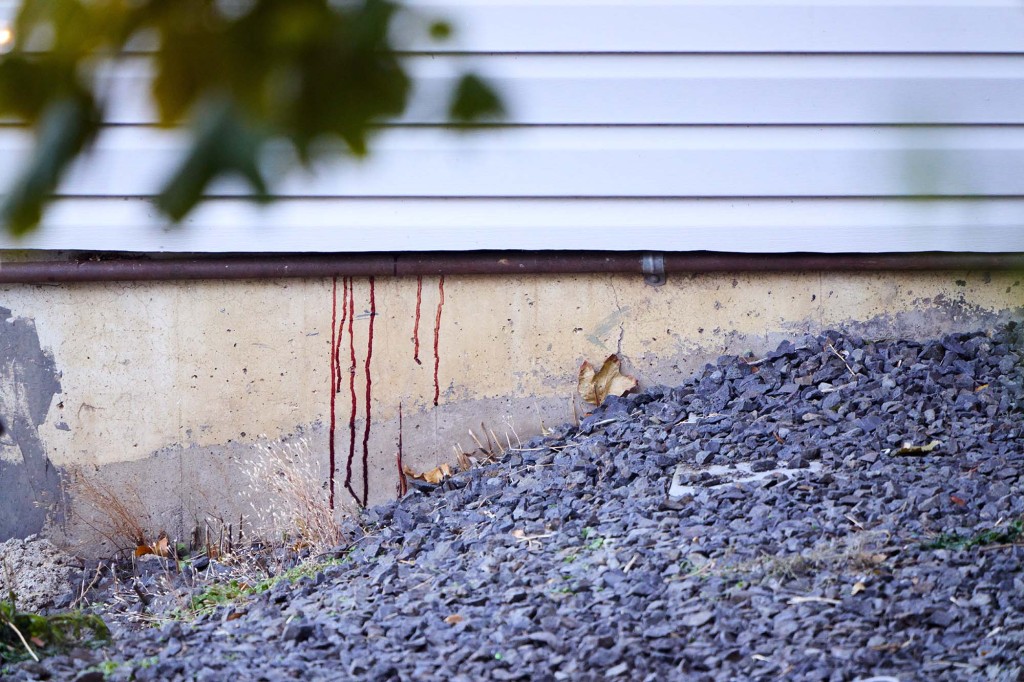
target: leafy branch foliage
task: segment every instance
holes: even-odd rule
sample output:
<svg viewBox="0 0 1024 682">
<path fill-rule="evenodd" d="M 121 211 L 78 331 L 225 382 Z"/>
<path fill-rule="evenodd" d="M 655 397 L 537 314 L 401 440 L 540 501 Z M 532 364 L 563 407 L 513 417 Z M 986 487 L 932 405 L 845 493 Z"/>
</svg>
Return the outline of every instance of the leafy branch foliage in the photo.
<svg viewBox="0 0 1024 682">
<path fill-rule="evenodd" d="M 257 200 L 268 200 L 271 192 L 259 159 L 268 143 L 287 141 L 300 164 L 309 167 L 323 150 L 338 149 L 330 140 L 341 140 L 343 151 L 359 157 L 368 153 L 372 134 L 378 125 L 405 112 L 412 86 L 392 30 L 397 14 L 412 11 L 390 0 L 23 0 L 15 23 L 12 50 L 0 56 L 0 116 L 13 117 L 33 126 L 36 142 L 33 155 L 0 206 L 0 219 L 14 235 L 32 231 L 70 163 L 97 140 L 110 102 L 97 83 L 97 69 L 127 57 L 148 59 L 152 63 L 151 91 L 162 126 L 191 125 L 191 146 L 187 155 L 162 188 L 156 204 L 171 220 L 180 221 L 199 202 L 210 183 L 227 174 L 243 178 Z M 468 124 L 503 115 L 502 102 L 486 81 L 473 73 L 464 73 L 450 95 L 448 114 L 451 123 Z M 445 22 L 419 22 L 433 40 L 446 40 L 453 30 Z"/>
</svg>

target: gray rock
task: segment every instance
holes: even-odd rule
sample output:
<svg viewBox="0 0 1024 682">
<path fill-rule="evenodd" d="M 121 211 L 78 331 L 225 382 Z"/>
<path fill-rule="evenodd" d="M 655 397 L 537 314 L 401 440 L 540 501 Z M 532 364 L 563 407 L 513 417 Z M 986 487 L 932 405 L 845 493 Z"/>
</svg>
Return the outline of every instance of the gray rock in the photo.
<svg viewBox="0 0 1024 682">
<path fill-rule="evenodd" d="M 31 536 L 24 539 L 10 539 L 0 544 L 0 594 L 4 599 L 12 591 L 15 595 L 18 607 L 27 611 L 38 611 L 52 605 L 72 590 L 71 580 L 82 563 L 60 550 L 48 540 L 37 536 Z"/>
<path fill-rule="evenodd" d="M 693 613 L 684 615 L 678 619 L 678 623 L 683 626 L 691 628 L 696 628 L 704 625 L 711 621 L 714 617 L 714 613 L 709 610 L 704 610 Z"/>
</svg>

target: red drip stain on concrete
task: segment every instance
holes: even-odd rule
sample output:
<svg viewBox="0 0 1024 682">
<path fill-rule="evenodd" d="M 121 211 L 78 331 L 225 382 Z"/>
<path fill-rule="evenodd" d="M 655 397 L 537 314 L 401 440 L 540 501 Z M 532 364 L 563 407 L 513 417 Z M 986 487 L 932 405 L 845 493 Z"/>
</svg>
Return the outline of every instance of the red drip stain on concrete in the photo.
<svg viewBox="0 0 1024 682">
<path fill-rule="evenodd" d="M 414 360 L 418 365 L 422 365 L 419 355 L 420 346 L 419 331 L 421 314 L 422 294 L 422 276 L 417 276 L 417 286 L 413 340 L 414 344 Z"/>
<path fill-rule="evenodd" d="M 365 423 L 362 444 L 363 485 L 362 502 L 363 507 L 367 506 L 369 483 L 368 478 L 369 440 L 372 420 L 371 411 L 371 394 L 372 386 L 371 367 L 374 333 L 374 323 L 376 314 L 375 297 L 375 284 L 374 277 L 369 277 L 369 288 L 370 310 L 366 356 L 364 365 L 365 375 Z"/>
<path fill-rule="evenodd" d="M 438 284 L 439 296 L 435 319 L 433 348 L 434 352 L 434 393 L 433 403 L 436 407 L 439 402 L 439 365 L 440 361 L 439 350 L 439 341 L 440 327 L 444 302 L 444 275 L 440 276 Z"/>
<path fill-rule="evenodd" d="M 345 487 L 357 502 L 361 499 L 352 486 L 352 467 L 355 456 L 356 433 L 356 421 L 358 402 L 355 386 L 356 360 L 353 325 L 354 319 L 354 284 L 352 278 L 348 278 L 349 283 L 347 307 L 349 347 L 350 353 L 349 380 L 349 390 L 351 402 L 349 425 L 349 451 L 346 466 L 346 472 Z"/>
<path fill-rule="evenodd" d="M 398 410 L 398 429 L 399 427 L 396 459 L 398 482 L 396 488 L 397 496 L 399 499 L 405 496 L 408 490 L 408 481 L 404 470 L 403 455 L 403 407 L 401 401 Z"/>
<path fill-rule="evenodd" d="M 342 309 L 340 324 L 337 329 L 337 346 L 334 355 L 334 361 L 338 380 L 336 388 L 336 392 L 341 392 L 341 377 L 342 376 L 340 354 L 342 339 L 344 332 L 344 326 L 347 319 L 347 310 L 346 303 L 350 287 L 349 284 L 349 278 L 343 278 Z M 335 276 L 335 306 L 337 302 L 336 287 L 336 282 L 337 278 Z"/>
<path fill-rule="evenodd" d="M 335 442 L 336 420 L 336 399 L 339 381 L 339 375 L 337 363 L 339 343 L 337 326 L 337 276 L 335 276 L 332 283 L 331 354 L 330 358 L 331 376 L 330 409 L 329 442 L 329 508 L 334 510 L 335 482 Z"/>
</svg>

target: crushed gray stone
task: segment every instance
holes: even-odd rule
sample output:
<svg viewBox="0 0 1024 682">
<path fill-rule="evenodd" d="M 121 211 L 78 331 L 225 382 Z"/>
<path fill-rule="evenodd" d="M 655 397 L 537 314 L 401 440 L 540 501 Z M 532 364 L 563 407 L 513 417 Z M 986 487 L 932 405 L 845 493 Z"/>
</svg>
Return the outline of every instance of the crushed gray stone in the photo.
<svg viewBox="0 0 1024 682">
<path fill-rule="evenodd" d="M 498 462 L 461 473 L 437 486 L 417 486 L 399 501 L 364 510 L 348 529 L 355 541 L 332 552 L 343 563 L 189 622 L 135 630 L 121 629 L 105 656 L 116 665 L 108 680 L 268 679 L 635 680 L 1024 680 L 1024 480 L 1024 393 L 1022 328 L 1012 324 L 1004 328 L 925 341 L 864 339 L 835 332 L 785 342 L 761 359 L 723 356 L 677 387 L 654 387 L 624 398 L 610 398 L 590 415 L 508 453 Z M 72 679 L 87 663 L 72 654 L 5 669 L 11 679 Z"/>
</svg>

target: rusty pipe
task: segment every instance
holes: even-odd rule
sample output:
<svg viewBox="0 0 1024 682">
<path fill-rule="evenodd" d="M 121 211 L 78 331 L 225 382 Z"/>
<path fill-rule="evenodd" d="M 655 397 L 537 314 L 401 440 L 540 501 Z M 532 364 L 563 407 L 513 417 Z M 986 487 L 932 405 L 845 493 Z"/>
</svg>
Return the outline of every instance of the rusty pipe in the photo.
<svg viewBox="0 0 1024 682">
<path fill-rule="evenodd" d="M 650 274 L 650 263 L 657 263 L 664 273 L 859 271 L 985 271 L 1024 270 L 1024 253 L 948 253 L 820 254 L 816 253 L 758 254 L 707 252 L 672 252 L 668 253 L 567 251 L 561 252 L 483 251 L 475 252 L 372 253 L 360 254 L 258 254 L 223 256 L 155 257 L 102 254 L 75 259 L 0 263 L 0 284 L 129 281 L 232 280 L 295 278 L 319 278 L 337 276 L 500 275 L 537 274 Z"/>
</svg>

